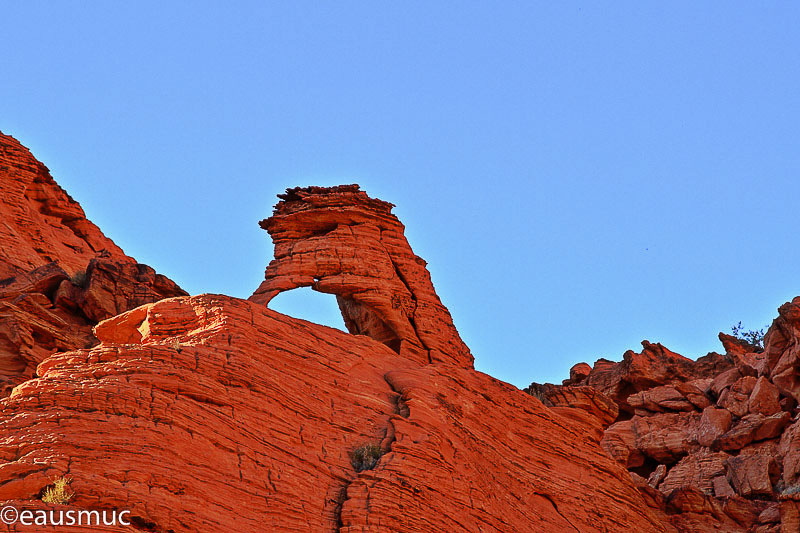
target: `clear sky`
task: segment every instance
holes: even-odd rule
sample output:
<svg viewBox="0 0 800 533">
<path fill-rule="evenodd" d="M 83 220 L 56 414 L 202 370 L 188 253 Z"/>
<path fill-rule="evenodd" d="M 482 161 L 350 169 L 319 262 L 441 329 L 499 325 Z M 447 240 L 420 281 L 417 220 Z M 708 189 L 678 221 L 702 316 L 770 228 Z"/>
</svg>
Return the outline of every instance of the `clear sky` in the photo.
<svg viewBox="0 0 800 533">
<path fill-rule="evenodd" d="M 16 2 L 4 2 L 0 22 L 0 129 L 27 145 L 102 229 L 129 254 L 165 273 L 192 293 L 217 292 L 246 298 L 260 282 L 273 249 L 268 234 L 258 227 L 286 186 L 358 183 L 371 195 L 394 203 L 414 251 L 427 260 L 436 288 L 482 371 L 521 387 L 534 381 L 561 381 L 575 362 L 615 359 L 647 338 L 693 358 L 721 348 L 715 336 L 740 320 L 753 329 L 772 321 L 778 306 L 800 293 L 798 221 L 800 180 L 800 4 L 793 2 L 375 2 Z M 286 296 L 275 302 L 281 310 L 304 319 L 341 324 L 333 295 Z"/>
</svg>

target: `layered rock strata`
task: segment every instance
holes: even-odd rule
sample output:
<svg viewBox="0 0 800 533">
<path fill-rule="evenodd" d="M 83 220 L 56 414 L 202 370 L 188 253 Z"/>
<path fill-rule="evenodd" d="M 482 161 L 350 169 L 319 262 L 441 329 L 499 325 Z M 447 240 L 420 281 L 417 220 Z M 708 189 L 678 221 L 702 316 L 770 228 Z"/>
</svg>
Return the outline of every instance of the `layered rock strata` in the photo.
<svg viewBox="0 0 800 533">
<path fill-rule="evenodd" d="M 404 227 L 391 212 L 393 204 L 368 197 L 356 184 L 329 188 L 313 187 L 288 189 L 276 206 L 273 216 L 259 224 L 271 234 L 275 247 L 275 256 L 266 269 L 265 280 L 251 297 L 251 301 L 266 304 L 280 292 L 306 286 L 325 293 L 335 294 L 347 328 L 352 334 L 364 334 L 386 345 L 402 356 L 422 362 L 444 362 L 467 368 L 472 368 L 473 358 L 454 326 L 450 315 L 437 296 L 424 260 L 414 254 L 404 236 Z"/>
<path fill-rule="evenodd" d="M 627 352 L 619 364 L 606 360 L 575 365 L 563 385 L 532 385 L 526 393 L 472 369 L 472 357 L 435 292 L 424 261 L 414 254 L 389 203 L 370 198 L 356 186 L 290 188 L 263 225 L 275 242 L 275 256 L 251 301 L 216 295 L 188 296 L 173 282 L 129 258 L 84 217 L 82 209 L 56 185 L 45 168 L 14 140 L 0 135 L 0 237 L 0 391 L 0 505 L 32 510 L 128 510 L 130 526 L 100 526 L 81 530 L 189 532 L 234 531 L 515 531 L 770 532 L 800 530 L 799 378 L 800 298 L 782 306 L 761 350 L 721 334 L 726 351 L 693 361 L 645 340 L 642 353 Z M 265 306 L 279 292 L 305 286 L 336 296 L 350 334 L 279 314 Z M 42 502 L 44 491 L 65 476 L 75 496 L 63 505 Z M 6 525 L 5 531 L 28 531 L 24 526 Z"/>
<path fill-rule="evenodd" d="M 38 366 L 39 377 L 20 385 L 0 406 L 0 434 L 14 437 L 0 442 L 0 499 L 30 507 L 54 477 L 71 476 L 76 508 L 129 508 L 137 525 L 152 524 L 157 531 L 534 531 L 674 531 L 657 512 L 647 507 L 624 468 L 605 456 L 599 444 L 580 422 L 491 377 L 453 365 L 430 365 L 402 357 L 381 342 L 287 317 L 257 304 L 224 296 L 206 295 L 151 303 L 100 323 L 95 329 L 100 346 L 52 356 Z M 358 472 L 352 464 L 353 452 L 366 443 L 383 451 L 374 469 Z"/>
<path fill-rule="evenodd" d="M 90 329 L 100 321 L 143 304 L 186 293 L 171 280 L 127 256 L 93 224 L 87 220 L 81 207 L 55 183 L 48 170 L 13 138 L 0 134 L 0 237 L 2 244 L 0 248 L 0 397 L 9 394 L 12 388 L 35 375 L 37 365 L 53 353 L 90 347 L 98 343 Z"/>
<path fill-rule="evenodd" d="M 51 344 L 41 344 L 44 333 L 32 333 L 29 352 L 10 344 L 7 360 L 23 355 L 26 368 L 36 367 L 0 401 L 0 502 L 26 509 L 53 509 L 40 498 L 56 478 L 67 477 L 75 496 L 59 509 L 129 509 L 132 526 L 93 528 L 100 531 L 249 532 L 292 530 L 303 531 L 675 531 L 662 511 L 650 506 L 623 466 L 606 456 L 600 444 L 601 428 L 578 408 L 550 408 L 518 389 L 472 370 L 472 357 L 435 292 L 424 262 L 414 255 L 389 204 L 369 198 L 355 186 L 346 187 L 291 189 L 265 224 L 276 244 L 276 256 L 252 301 L 213 295 L 159 299 L 179 291 L 171 282 L 113 253 L 61 263 L 58 249 L 49 253 L 44 264 L 17 264 L 5 286 L 7 298 L 32 300 L 53 316 L 15 311 L 18 325 L 49 332 Z M 305 285 L 336 295 L 351 334 L 281 315 L 263 305 L 278 292 Z M 99 320 L 93 330 L 97 345 L 85 328 Z M 370 463 L 362 462 L 364 450 L 374 455 Z"/>
<path fill-rule="evenodd" d="M 0 276 L 0 280 L 55 262 L 70 276 L 85 270 L 90 260 L 99 252 L 105 251 L 116 261 L 134 262 L 129 257 L 86 218 L 82 208 L 52 178 L 46 166 L 34 158 L 30 151 L 13 138 L 0 132 L 0 221 Z"/>
</svg>

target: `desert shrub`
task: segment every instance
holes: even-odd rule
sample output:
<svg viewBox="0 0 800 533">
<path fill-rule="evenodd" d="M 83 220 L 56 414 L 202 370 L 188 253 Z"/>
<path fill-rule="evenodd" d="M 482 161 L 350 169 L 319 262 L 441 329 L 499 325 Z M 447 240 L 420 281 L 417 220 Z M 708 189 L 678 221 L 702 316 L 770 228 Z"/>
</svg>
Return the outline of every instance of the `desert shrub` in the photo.
<svg viewBox="0 0 800 533">
<path fill-rule="evenodd" d="M 763 328 L 759 330 L 744 330 L 741 320 L 735 325 L 731 329 L 733 336 L 749 344 L 760 351 L 763 351 L 764 347 L 764 336 L 769 326 L 767 325 Z"/>
<path fill-rule="evenodd" d="M 66 504 L 75 494 L 67 487 L 72 480 L 66 476 L 53 480 L 53 486 L 47 487 L 41 500 L 46 503 L 57 504 Z"/>
<path fill-rule="evenodd" d="M 364 444 L 351 452 L 351 464 L 357 472 L 373 469 L 377 464 L 380 458 L 383 454 L 383 450 L 378 445 L 372 444 Z"/>
</svg>

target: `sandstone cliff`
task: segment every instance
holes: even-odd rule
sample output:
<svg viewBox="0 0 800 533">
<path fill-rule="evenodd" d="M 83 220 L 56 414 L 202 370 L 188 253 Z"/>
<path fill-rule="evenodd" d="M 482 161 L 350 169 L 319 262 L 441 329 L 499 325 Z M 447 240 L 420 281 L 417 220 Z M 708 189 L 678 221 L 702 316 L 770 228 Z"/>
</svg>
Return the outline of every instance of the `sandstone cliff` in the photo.
<svg viewBox="0 0 800 533">
<path fill-rule="evenodd" d="M 123 509 L 131 512 L 131 525 L 83 528 L 90 531 L 233 532 L 288 531 L 578 531 L 582 532 L 775 531 L 797 523 L 793 500 L 778 501 L 775 465 L 781 464 L 784 487 L 795 483 L 800 469 L 792 454 L 794 432 L 797 302 L 783 309 L 762 355 L 732 346 L 727 356 L 715 355 L 695 363 L 649 342 L 641 354 L 629 352 L 622 363 L 579 364 L 565 386 L 534 386 L 537 398 L 472 369 L 472 357 L 435 292 L 424 261 L 414 254 L 389 203 L 368 197 L 357 185 L 289 189 L 263 225 L 276 246 L 263 283 L 248 301 L 220 295 L 187 296 L 173 282 L 129 258 L 84 217 L 82 210 L 51 179 L 47 170 L 13 139 L 0 135 L 2 201 L 4 281 L 0 281 L 0 379 L 6 392 L 0 402 L 0 508 L 52 509 L 41 497 L 55 479 L 67 476 L 75 496 L 59 509 Z M 286 316 L 265 307 L 277 293 L 303 285 L 336 296 L 350 334 Z M 17 524 L 5 526 L 7 531 L 31 531 Z"/>
</svg>

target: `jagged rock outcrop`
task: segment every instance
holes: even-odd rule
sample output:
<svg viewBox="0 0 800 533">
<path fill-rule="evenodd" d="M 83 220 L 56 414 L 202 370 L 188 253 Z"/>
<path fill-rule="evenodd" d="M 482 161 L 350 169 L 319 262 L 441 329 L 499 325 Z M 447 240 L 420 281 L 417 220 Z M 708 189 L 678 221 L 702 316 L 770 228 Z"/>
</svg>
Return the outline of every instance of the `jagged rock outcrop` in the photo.
<svg viewBox="0 0 800 533">
<path fill-rule="evenodd" d="M 630 470 L 633 479 L 655 507 L 670 515 L 673 526 L 687 532 L 714 530 L 708 524 L 725 531 L 799 531 L 795 498 L 800 494 L 800 415 L 797 404 L 800 376 L 797 347 L 800 336 L 800 297 L 780 307 L 778 316 L 765 336 L 765 350 L 722 332 L 719 337 L 726 351 L 725 356 L 713 353 L 695 362 L 644 340 L 642 353 L 626 352 L 620 364 L 601 359 L 593 367 L 581 362 L 563 385 L 533 384 L 527 390 L 549 403 L 569 401 L 575 388 L 594 387 L 619 404 L 619 418 L 603 432 L 601 443 L 608 455 Z M 571 406 L 592 412 L 585 402 L 576 397 Z"/>
<path fill-rule="evenodd" d="M 404 227 L 391 212 L 393 204 L 369 197 L 354 184 L 329 188 L 313 187 L 288 189 L 276 206 L 273 216 L 261 222 L 261 226 L 269 232 L 275 245 L 275 257 L 266 269 L 266 278 L 250 299 L 258 303 L 267 303 L 280 292 L 306 286 L 325 293 L 335 294 L 347 328 L 352 334 L 363 334 L 385 344 L 401 355 L 422 362 L 444 362 L 471 369 L 473 357 L 456 330 L 449 313 L 436 294 L 424 260 L 414 254 L 404 236 Z"/>
<path fill-rule="evenodd" d="M 128 256 L 87 219 L 81 207 L 53 180 L 46 166 L 34 158 L 30 151 L 13 138 L 0 132 L 0 173 L 2 177 L 0 193 L 0 244 L 0 280 L 55 262 L 71 276 L 85 270 L 90 260 L 99 252 L 106 251 L 114 260 L 133 262 Z"/>
<path fill-rule="evenodd" d="M 0 397 L 7 395 L 14 386 L 34 376 L 37 365 L 54 352 L 90 347 L 98 342 L 90 330 L 98 321 L 150 302 L 186 293 L 172 281 L 127 256 L 95 226 L 86 219 L 80 206 L 56 184 L 45 167 L 14 139 L 0 133 L 0 253 Z"/>
</svg>

